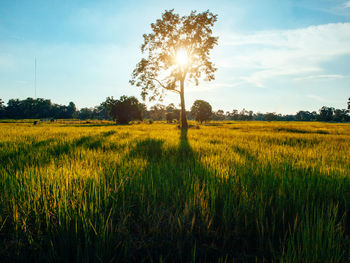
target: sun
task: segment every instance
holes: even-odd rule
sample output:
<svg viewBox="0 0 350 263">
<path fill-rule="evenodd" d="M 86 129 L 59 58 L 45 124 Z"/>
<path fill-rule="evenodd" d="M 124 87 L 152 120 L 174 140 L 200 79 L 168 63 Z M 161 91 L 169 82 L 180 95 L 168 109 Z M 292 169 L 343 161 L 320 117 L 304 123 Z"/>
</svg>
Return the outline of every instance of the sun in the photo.
<svg viewBox="0 0 350 263">
<path fill-rule="evenodd" d="M 188 63 L 188 59 L 189 61 L 188 57 L 187 50 L 183 48 L 181 48 L 177 50 L 176 55 L 176 60 L 178 65 L 182 67 L 186 66 Z"/>
</svg>

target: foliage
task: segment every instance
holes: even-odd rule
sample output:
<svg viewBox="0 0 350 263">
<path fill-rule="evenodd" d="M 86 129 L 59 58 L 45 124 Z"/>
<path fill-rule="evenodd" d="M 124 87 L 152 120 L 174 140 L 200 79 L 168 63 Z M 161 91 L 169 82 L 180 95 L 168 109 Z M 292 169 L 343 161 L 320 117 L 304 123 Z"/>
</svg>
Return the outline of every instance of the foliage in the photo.
<svg viewBox="0 0 350 263">
<path fill-rule="evenodd" d="M 12 124 L 4 123 L 0 125 L 0 262 L 7 262 L 253 262 L 350 262 L 349 206 L 350 195 L 349 124 L 285 122 L 224 122 L 183 132 L 169 125 L 159 124 L 142 124 L 130 126 L 70 127 L 53 124 L 46 126 L 36 126 L 18 123 Z"/>
<path fill-rule="evenodd" d="M 167 112 L 165 118 L 166 116 L 166 119 L 168 123 L 172 123 L 174 120 L 179 121 L 180 119 L 180 110 L 176 110 L 178 109 L 175 110 L 171 112 Z"/>
<path fill-rule="evenodd" d="M 147 53 L 146 58 L 142 58 L 133 72 L 130 83 L 142 88 L 141 94 L 144 100 L 147 95 L 151 101 L 158 97 L 162 99 L 165 89 L 179 94 L 181 102 L 181 110 L 182 126 L 186 128 L 187 124 L 184 97 L 184 86 L 185 80 L 193 81 L 198 85 L 199 81 L 203 76 L 209 81 L 213 80 L 216 69 L 213 64 L 209 59 L 210 52 L 217 43 L 217 37 L 212 37 L 212 27 L 217 20 L 217 16 L 208 11 L 200 13 L 193 11 L 187 16 L 180 17 L 171 10 L 162 14 L 162 18 L 151 24 L 152 33 L 142 35 L 145 38 L 141 48 L 142 53 Z M 180 50 L 186 53 L 189 62 L 184 65 L 179 64 L 176 58 Z"/>
<path fill-rule="evenodd" d="M 328 107 L 324 106 L 319 110 L 319 120 L 322 121 L 332 121 L 333 119 L 334 110 L 336 110 L 332 107 Z"/>
<path fill-rule="evenodd" d="M 19 119 L 23 119 L 23 118 L 27 119 L 34 118 L 32 119 L 45 118 L 64 118 L 62 119 L 72 118 L 76 112 L 76 105 L 72 102 L 69 103 L 68 106 L 55 104 L 51 104 L 51 100 L 40 98 L 35 99 L 31 98 L 28 98 L 24 100 L 14 99 L 10 99 L 7 104 L 7 108 L 3 106 L 3 112 L 4 112 L 2 117 L 8 118 Z"/>
<path fill-rule="evenodd" d="M 144 108 L 144 105 L 143 105 L 134 97 L 121 96 L 119 100 L 116 100 L 112 97 L 108 97 L 105 102 L 104 104 L 106 108 L 108 113 L 112 118 L 112 119 L 121 124 L 128 124 L 130 121 L 135 120 L 142 120 L 142 112 Z"/>
<path fill-rule="evenodd" d="M 298 121 L 312 121 L 317 120 L 317 113 L 315 112 L 304 111 L 300 111 L 296 113 L 295 119 Z"/>
<path fill-rule="evenodd" d="M 158 103 L 150 107 L 149 113 L 149 117 L 153 119 L 154 120 L 164 120 L 167 111 L 165 106 L 161 104 Z"/>
<path fill-rule="evenodd" d="M 211 105 L 207 102 L 203 100 L 196 100 L 193 104 L 191 108 L 191 113 L 195 120 L 200 122 L 207 121 L 211 118 L 212 114 L 212 109 Z"/>
<path fill-rule="evenodd" d="M 6 105 L 0 98 L 0 118 L 15 119 L 37 119 L 41 118 L 60 119 L 78 118 L 79 119 L 103 119 L 108 120 L 114 118 L 107 110 L 106 101 L 93 108 L 82 108 L 78 111 L 75 105 L 72 101 L 66 106 L 53 103 L 48 99 L 36 99 L 28 98 L 24 100 L 10 99 Z M 248 121 L 252 120 L 267 121 L 314 121 L 337 122 L 350 122 L 350 110 L 342 109 L 336 109 L 332 107 L 323 106 L 319 111 L 319 115 L 316 111 L 299 111 L 294 115 L 285 115 L 274 113 L 255 113 L 244 108 L 240 111 L 234 109 L 230 112 L 221 110 L 213 111 L 212 119 L 216 121 L 231 120 L 238 121 Z M 148 111 L 145 104 L 139 103 L 142 117 L 147 119 L 171 121 L 170 120 L 179 119 L 180 112 L 173 103 L 166 106 L 158 103 L 152 106 Z M 185 112 L 189 119 L 196 119 L 190 112 Z"/>
<path fill-rule="evenodd" d="M 1 98 L 0 101 L 0 118 L 6 117 L 5 116 L 6 112 L 6 108 L 4 104 L 4 102 Z"/>
</svg>

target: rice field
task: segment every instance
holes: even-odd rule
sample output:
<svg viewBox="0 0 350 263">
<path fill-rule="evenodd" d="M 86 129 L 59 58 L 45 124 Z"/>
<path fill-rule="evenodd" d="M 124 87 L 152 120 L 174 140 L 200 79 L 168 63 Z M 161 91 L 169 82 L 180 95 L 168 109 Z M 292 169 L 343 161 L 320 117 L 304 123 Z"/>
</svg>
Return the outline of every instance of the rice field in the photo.
<svg viewBox="0 0 350 263">
<path fill-rule="evenodd" d="M 0 124 L 0 262 L 350 262 L 350 124 L 279 122 L 214 122 L 184 131 L 179 130 L 176 125 L 159 123 L 122 126 L 94 123 L 78 124 L 34 124 L 17 122 Z"/>
</svg>

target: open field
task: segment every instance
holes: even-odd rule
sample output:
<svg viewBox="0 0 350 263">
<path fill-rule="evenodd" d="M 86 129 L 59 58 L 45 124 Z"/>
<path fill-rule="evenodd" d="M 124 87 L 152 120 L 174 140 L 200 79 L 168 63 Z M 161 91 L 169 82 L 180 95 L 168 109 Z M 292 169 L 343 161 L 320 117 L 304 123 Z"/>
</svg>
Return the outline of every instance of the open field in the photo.
<svg viewBox="0 0 350 263">
<path fill-rule="evenodd" d="M 169 124 L 138 124 L 127 126 L 114 126 L 46 124 L 34 126 L 27 123 L 0 123 L 0 262 L 28 262 L 33 261 L 58 262 L 196 262 L 350 262 L 350 124 L 305 123 L 289 122 L 230 122 L 226 123 L 214 123 L 184 132 Z"/>
</svg>

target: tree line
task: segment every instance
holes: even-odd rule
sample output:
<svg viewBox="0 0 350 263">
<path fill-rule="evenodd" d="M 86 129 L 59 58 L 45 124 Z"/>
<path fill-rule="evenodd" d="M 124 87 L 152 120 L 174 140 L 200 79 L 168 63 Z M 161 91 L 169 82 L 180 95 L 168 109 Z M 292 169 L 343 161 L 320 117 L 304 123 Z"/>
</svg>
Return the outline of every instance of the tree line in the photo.
<svg viewBox="0 0 350 263">
<path fill-rule="evenodd" d="M 53 103 L 48 99 L 39 98 L 35 99 L 29 97 L 29 98 L 23 100 L 17 99 L 10 99 L 6 106 L 2 99 L 0 99 L 0 118 L 15 119 L 38 119 L 45 118 L 66 119 L 73 118 L 77 111 L 75 104 L 71 102 L 67 105 L 61 105 Z"/>
<path fill-rule="evenodd" d="M 121 96 L 118 100 L 108 96 L 105 101 L 92 108 L 82 108 L 78 110 L 73 101 L 66 105 L 53 104 L 50 99 L 36 98 L 38 99 L 28 98 L 23 100 L 17 99 L 10 99 L 6 106 L 2 99 L 0 99 L 0 118 L 5 119 L 66 119 L 75 118 L 83 120 L 91 119 L 108 120 L 113 120 L 121 124 L 126 124 L 134 120 L 165 121 L 169 122 L 180 121 L 181 110 L 172 103 L 168 105 L 156 104 L 147 109 L 146 104 L 139 102 L 136 97 Z M 350 122 L 350 99 L 349 97 L 347 109 L 336 109 L 332 107 L 324 106 L 317 111 L 299 111 L 294 115 L 284 115 L 273 112 L 262 113 L 244 109 L 240 111 L 236 109 L 226 112 L 222 110 L 213 111 L 211 105 L 207 102 L 203 100 L 196 100 L 189 111 L 185 111 L 188 119 L 203 122 L 211 120 L 218 121 L 230 120 L 239 121 L 248 121 L 252 120 L 265 121 L 303 121 Z"/>
</svg>

